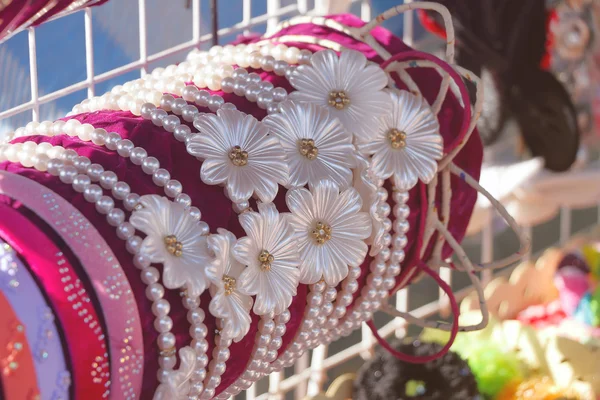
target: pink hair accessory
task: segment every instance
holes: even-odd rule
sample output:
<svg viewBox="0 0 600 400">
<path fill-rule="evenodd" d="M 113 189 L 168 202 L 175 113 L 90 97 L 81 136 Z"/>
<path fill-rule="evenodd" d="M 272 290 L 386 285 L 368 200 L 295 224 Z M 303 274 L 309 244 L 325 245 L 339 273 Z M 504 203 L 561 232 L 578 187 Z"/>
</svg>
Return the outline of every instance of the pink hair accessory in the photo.
<svg viewBox="0 0 600 400">
<path fill-rule="evenodd" d="M 84 216 L 68 202 L 51 190 L 31 180 L 18 175 L 0 171 L 0 193 L 15 199 L 33 211 L 56 231 L 77 257 L 93 285 L 107 324 L 111 364 L 111 376 L 116 385 L 111 385 L 111 399 L 127 399 L 132 395 L 139 396 L 141 388 L 143 369 L 143 343 L 142 330 L 137 305 L 128 281 L 115 255 L 100 235 Z"/>
</svg>

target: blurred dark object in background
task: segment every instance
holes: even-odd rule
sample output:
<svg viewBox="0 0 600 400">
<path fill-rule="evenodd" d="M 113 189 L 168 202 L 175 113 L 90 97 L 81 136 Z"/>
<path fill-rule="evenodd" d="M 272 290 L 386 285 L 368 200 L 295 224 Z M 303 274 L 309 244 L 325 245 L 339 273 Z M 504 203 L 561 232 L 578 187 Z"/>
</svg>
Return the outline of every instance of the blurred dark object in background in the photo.
<svg viewBox="0 0 600 400">
<path fill-rule="evenodd" d="M 492 144 L 500 137 L 508 120 L 516 120 L 524 142 L 532 157 L 542 156 L 547 168 L 554 171 L 566 171 L 575 161 L 579 147 L 580 131 L 577 122 L 577 114 L 569 93 L 554 75 L 544 70 L 544 65 L 549 63 L 547 50 L 549 15 L 546 8 L 545 0 L 436 0 L 448 8 L 453 16 L 457 39 L 457 63 L 483 77 L 487 89 L 484 110 L 479 127 L 480 134 L 486 144 Z M 442 20 L 436 12 L 420 12 L 420 17 L 427 29 L 444 36 Z M 471 95 L 476 91 L 471 87 Z"/>
</svg>

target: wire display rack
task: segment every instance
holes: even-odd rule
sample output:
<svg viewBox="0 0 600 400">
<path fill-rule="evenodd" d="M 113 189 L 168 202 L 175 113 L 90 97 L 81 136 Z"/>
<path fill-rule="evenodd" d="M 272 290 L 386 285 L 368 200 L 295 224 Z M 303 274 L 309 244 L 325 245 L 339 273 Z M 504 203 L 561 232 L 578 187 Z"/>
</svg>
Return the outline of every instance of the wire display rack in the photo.
<svg viewBox="0 0 600 400">
<path fill-rule="evenodd" d="M 202 8 L 215 0 L 191 0 L 191 37 L 179 38 L 178 43 L 157 52 L 148 51 L 153 37 L 153 27 L 148 22 L 150 0 L 112 0 L 124 6 L 137 7 L 139 52 L 134 60 L 98 74 L 95 68 L 94 35 L 94 14 L 98 9 L 89 8 L 77 12 L 68 18 L 83 18 L 84 39 L 85 79 L 45 93 L 40 90 L 38 50 L 36 32 L 38 28 L 28 28 L 26 33 L 18 33 L 6 43 L 26 34 L 28 47 L 30 100 L 0 110 L 0 122 L 23 113 L 30 113 L 30 120 L 40 121 L 40 107 L 65 98 L 76 92 L 85 91 L 88 98 L 96 95 L 98 85 L 137 71 L 142 76 L 150 72 L 151 67 L 164 60 L 184 60 L 187 52 L 195 48 L 208 47 L 215 40 L 214 31 L 221 38 L 250 31 L 262 32 L 274 28 L 283 20 L 299 15 L 323 15 L 333 12 L 351 11 L 357 14 L 364 20 L 370 20 L 373 14 L 370 0 L 300 0 L 296 1 L 278 0 L 237 0 L 241 5 L 241 20 L 229 26 L 218 27 L 214 25 L 208 29 L 203 22 Z M 275 399 L 294 398 L 299 399 L 319 393 L 328 380 L 341 372 L 355 368 L 350 363 L 370 356 L 373 352 L 376 342 L 369 329 L 364 326 L 362 330 L 329 346 L 321 346 L 300 358 L 294 367 L 273 374 L 252 386 L 246 393 L 238 395 L 238 399 Z M 563 208 L 559 216 L 552 221 L 533 227 L 524 227 L 533 239 L 533 251 L 530 256 L 553 244 L 566 242 L 574 233 L 598 223 L 598 208 L 582 210 Z M 448 312 L 448 299 L 442 293 L 423 281 L 398 292 L 394 300 L 399 311 L 411 311 L 416 317 L 427 318 L 439 314 L 443 316 Z M 465 240 L 464 246 L 471 257 L 484 263 L 492 260 L 495 254 L 501 257 L 517 247 L 515 239 L 495 228 L 491 220 L 485 224 L 481 233 Z M 466 279 L 461 279 L 460 274 L 444 268 L 440 272 L 441 277 L 454 288 L 458 301 L 471 292 Z M 377 321 L 382 336 L 396 335 L 401 338 L 407 333 L 404 320 L 399 319 Z M 408 45 L 419 46 L 415 41 L 414 28 L 415 17 L 412 11 L 404 13 L 403 28 L 403 39 Z M 483 283 L 489 282 L 493 276 L 491 271 L 484 271 L 482 278 Z M 259 2 L 265 11 L 255 16 L 253 8 Z M 185 6 L 183 0 L 179 6 L 175 0 L 168 7 Z M 495 273 L 508 275 L 509 268 Z M 385 8 L 397 4 L 388 1 Z M 55 18 L 59 20 L 68 16 L 63 15 Z"/>
</svg>

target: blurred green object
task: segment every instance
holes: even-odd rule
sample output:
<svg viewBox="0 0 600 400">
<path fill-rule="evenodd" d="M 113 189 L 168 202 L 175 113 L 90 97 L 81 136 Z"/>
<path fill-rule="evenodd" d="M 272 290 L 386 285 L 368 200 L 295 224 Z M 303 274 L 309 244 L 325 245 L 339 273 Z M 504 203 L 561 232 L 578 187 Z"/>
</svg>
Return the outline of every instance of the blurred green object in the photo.
<svg viewBox="0 0 600 400">
<path fill-rule="evenodd" d="M 477 381 L 480 392 L 486 396 L 493 398 L 501 392 L 501 390 L 509 384 L 522 381 L 524 374 L 522 368 L 522 364 L 514 353 L 506 352 L 491 341 L 483 342 L 484 341 L 464 347 L 466 355 L 462 355 L 460 351 L 457 352 L 466 359 Z"/>
<path fill-rule="evenodd" d="M 595 327 L 600 327 L 600 286 L 598 286 L 595 291 L 592 295 L 592 297 L 590 301 L 590 305 L 592 321 L 592 325 Z"/>
</svg>

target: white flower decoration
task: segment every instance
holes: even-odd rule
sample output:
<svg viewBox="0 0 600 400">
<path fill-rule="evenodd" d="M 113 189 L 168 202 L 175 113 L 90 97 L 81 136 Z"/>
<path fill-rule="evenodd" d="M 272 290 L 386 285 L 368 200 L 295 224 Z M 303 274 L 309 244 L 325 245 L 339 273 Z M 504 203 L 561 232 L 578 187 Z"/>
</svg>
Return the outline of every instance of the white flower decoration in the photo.
<svg viewBox="0 0 600 400">
<path fill-rule="evenodd" d="M 313 104 L 287 101 L 280 104 L 281 113 L 270 115 L 263 120 L 273 134 L 278 137 L 285 151 L 290 171 L 289 187 L 299 187 L 307 184 L 314 185 L 324 179 L 330 179 L 343 188 L 349 187 L 352 179 L 352 173 L 351 169 L 355 163 L 355 153 L 351 135 L 347 132 L 337 118 L 333 117 L 328 110 Z"/>
<path fill-rule="evenodd" d="M 296 91 L 289 94 L 289 99 L 313 103 L 328 108 L 334 117 L 338 117 L 347 130 L 363 140 L 367 140 L 374 135 L 377 118 L 386 114 L 390 109 L 389 98 L 383 90 L 388 84 L 388 76 L 377 64 L 369 62 L 363 54 L 358 51 L 343 49 L 339 57 L 333 50 L 322 50 L 313 54 L 310 65 L 299 65 L 291 75 L 289 81 Z"/>
<path fill-rule="evenodd" d="M 373 178 L 370 173 L 368 161 L 361 156 L 357 156 L 358 166 L 354 171 L 354 176 L 353 187 L 357 190 L 361 197 L 363 205 L 361 211 L 369 213 L 372 224 L 372 230 L 371 237 L 366 241 L 370 246 L 369 254 L 374 257 L 382 251 L 385 246 L 384 236 L 386 232 L 384 224 L 387 215 L 382 215 L 379 207 L 380 203 L 380 198 L 378 192 L 378 188 L 374 181 L 377 178 Z M 387 194 L 385 189 L 381 190 Z"/>
<path fill-rule="evenodd" d="M 249 313 L 252 307 L 253 299 L 249 296 L 240 292 L 238 288 L 239 284 L 239 278 L 244 268 L 243 264 L 239 263 L 230 252 L 237 241 L 234 234 L 224 229 L 218 228 L 218 235 L 211 235 L 208 239 L 209 248 L 216 254 L 215 264 L 217 280 L 211 288 L 212 299 L 209 306 L 209 310 L 212 315 L 222 319 L 223 325 L 220 333 L 221 337 L 239 342 L 248 332 L 251 324 L 251 318 Z"/>
<path fill-rule="evenodd" d="M 401 190 L 408 190 L 415 186 L 420 178 L 424 183 L 430 183 L 437 171 L 437 161 L 443 157 L 443 139 L 439 132 L 439 122 L 424 98 L 416 96 L 406 91 L 389 91 L 389 96 L 393 106 L 392 112 L 381 118 L 376 136 L 371 140 L 358 145 L 360 151 L 368 155 L 373 155 L 370 166 L 372 173 L 381 179 L 387 179 L 393 176 L 395 186 Z"/>
<path fill-rule="evenodd" d="M 297 234 L 297 238 L 302 263 L 300 267 L 300 283 L 312 284 L 317 282 L 323 278 L 328 285 L 335 286 L 348 275 L 348 266 L 358 266 L 363 262 L 368 249 L 365 239 L 370 237 L 372 224 L 368 213 L 361 212 L 362 202 L 359 193 L 353 188 L 346 189 L 340 193 L 338 188 L 332 181 L 322 181 L 310 190 L 303 188 L 291 190 L 287 193 L 286 201 L 291 213 L 288 217 Z"/>
<path fill-rule="evenodd" d="M 288 182 L 288 169 L 285 159 L 285 154 L 277 138 L 269 134 L 268 128 L 252 116 L 236 110 L 217 110 L 217 115 L 211 114 L 205 114 L 195 120 L 194 125 L 199 131 L 199 135 L 194 135 L 187 145 L 187 152 L 204 160 L 201 169 L 201 178 L 206 184 L 213 185 L 226 183 L 227 192 L 231 200 L 237 203 L 247 200 L 255 193 L 262 202 L 271 202 L 275 197 L 278 191 L 278 183 L 284 185 Z"/>
<path fill-rule="evenodd" d="M 247 266 L 238 280 L 238 285 L 240 292 L 256 296 L 253 312 L 261 316 L 271 311 L 278 315 L 288 308 L 297 292 L 300 262 L 297 245 L 294 236 L 294 230 L 287 220 L 280 215 L 273 203 L 258 203 L 259 212 L 246 212 L 239 216 L 240 222 L 248 236 L 239 239 L 234 248 L 233 253 L 236 259 Z"/>
<path fill-rule="evenodd" d="M 160 384 L 154 395 L 153 400 L 187 400 L 190 389 L 190 379 L 195 369 L 196 357 L 195 351 L 191 347 L 187 346 L 179 349 L 180 364 L 179 368 L 168 372 L 164 383 Z"/>
<path fill-rule="evenodd" d="M 207 243 L 207 239 L 199 225 L 199 221 L 193 218 L 185 209 L 183 205 L 169 201 L 167 198 L 156 195 L 141 196 L 139 203 L 142 208 L 133 212 L 129 222 L 136 228 L 146 234 L 141 246 L 141 253 L 148 257 L 152 263 L 163 263 L 163 285 L 170 289 L 186 288 L 190 296 L 194 297 L 199 296 L 207 287 L 210 281 L 215 279 L 215 273 Z"/>
</svg>

